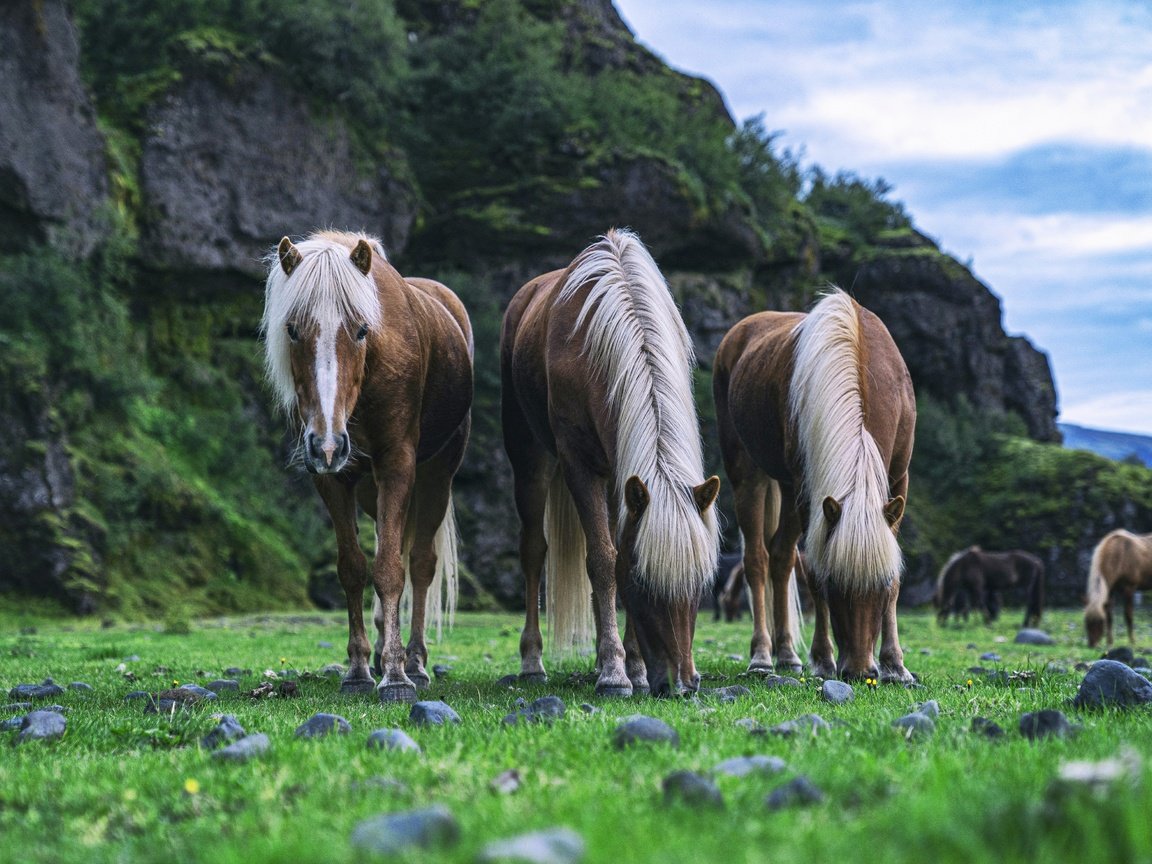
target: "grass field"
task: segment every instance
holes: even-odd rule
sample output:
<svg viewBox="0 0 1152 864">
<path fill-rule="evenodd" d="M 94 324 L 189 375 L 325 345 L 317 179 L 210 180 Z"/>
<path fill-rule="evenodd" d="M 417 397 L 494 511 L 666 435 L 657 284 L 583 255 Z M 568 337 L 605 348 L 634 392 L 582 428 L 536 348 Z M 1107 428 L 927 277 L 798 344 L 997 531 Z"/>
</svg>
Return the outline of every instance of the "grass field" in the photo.
<svg viewBox="0 0 1152 864">
<path fill-rule="evenodd" d="M 1060 643 L 1052 647 L 1014 645 L 1015 609 L 1006 621 L 940 629 L 927 614 L 904 614 L 901 625 L 908 666 L 923 681 L 920 689 L 857 686 L 854 702 L 837 707 L 821 701 L 818 682 L 807 678 L 801 688 L 766 688 L 743 675 L 750 625 L 700 622 L 695 649 L 705 688 L 745 683 L 753 693 L 728 704 L 713 700 L 595 699 L 590 684 L 570 682 L 568 672 L 588 670 L 590 660 L 551 664 L 551 682 L 537 687 L 498 687 L 498 677 L 517 670 L 518 616 L 467 614 L 432 652 L 431 662 L 453 667 L 422 698 L 445 700 L 464 718 L 459 726 L 416 728 L 408 720 L 408 707 L 337 696 L 337 681 L 300 676 L 298 698 L 254 700 L 242 692 L 260 685 L 264 670 L 313 670 L 343 660 L 344 616 L 311 614 L 193 622 L 190 634 L 128 624 L 105 629 L 0 616 L 0 684 L 84 681 L 96 689 L 51 700 L 68 707 L 66 736 L 51 742 L 3 742 L 0 772 L 0 859 L 18 861 L 341 862 L 365 859 L 348 841 L 356 823 L 379 814 L 443 803 L 460 822 L 460 841 L 448 849 L 412 851 L 394 861 L 474 861 L 486 843 L 532 830 L 567 825 L 585 838 L 587 862 L 1121 861 L 1152 860 L 1152 786 L 1146 766 L 1133 779 L 1094 791 L 1058 781 L 1061 763 L 1152 752 L 1152 709 L 1079 713 L 1066 705 L 1084 675 L 1074 664 L 1100 656 L 1084 647 L 1077 613 L 1050 612 L 1044 626 Z M 665 802 L 660 782 L 676 769 L 706 773 L 725 758 L 760 753 L 785 759 L 783 773 L 715 778 L 726 801 L 722 810 Z M 125 702 L 125 693 L 210 681 L 232 666 L 250 669 L 237 693 L 168 717 L 144 714 L 141 701 Z M 266 732 L 273 745 L 266 755 L 241 765 L 215 762 L 199 743 L 219 712 L 233 713 L 248 732 Z M 661 718 L 679 730 L 681 746 L 643 744 L 620 752 L 611 737 L 620 719 L 636 712 Z M 1017 730 L 1022 712 L 1058 707 L 1083 727 L 1073 737 L 1029 742 Z M 516 698 L 558 694 L 569 708 L 553 725 L 502 725 Z M 767 727 L 814 711 L 833 724 L 828 732 L 792 738 L 750 734 L 735 721 L 750 717 Z M 826 795 L 819 805 L 771 811 L 763 803 L 768 792 L 801 773 Z M 927 698 L 939 701 L 941 713 L 931 737 L 906 739 L 890 722 Z M 346 717 L 353 732 L 314 740 L 295 739 L 295 727 L 321 710 Z M 422 755 L 367 749 L 371 730 L 402 727 L 423 747 Z M 969 731 L 977 714 L 998 722 L 1008 734 L 996 742 Z M 494 791 L 490 782 L 509 768 L 520 772 L 522 786 L 510 795 Z M 967 670 L 974 665 L 1022 675 L 987 675 Z M 1148 623 L 1141 618 L 1137 641 L 1148 643 Z M 977 660 L 987 650 L 1001 654 L 1001 662 Z M 603 709 L 590 715 L 578 707 L 586 701 Z"/>
</svg>

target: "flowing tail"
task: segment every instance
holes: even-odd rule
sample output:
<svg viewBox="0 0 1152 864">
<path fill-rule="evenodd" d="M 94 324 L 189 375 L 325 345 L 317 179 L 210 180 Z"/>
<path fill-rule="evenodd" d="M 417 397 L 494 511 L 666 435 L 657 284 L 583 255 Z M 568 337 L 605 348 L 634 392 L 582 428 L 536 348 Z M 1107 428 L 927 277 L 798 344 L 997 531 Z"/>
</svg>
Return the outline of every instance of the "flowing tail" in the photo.
<svg viewBox="0 0 1152 864">
<path fill-rule="evenodd" d="M 551 480 L 544 517 L 547 552 L 545 567 L 546 603 L 550 652 L 554 655 L 565 655 L 591 646 L 594 634 L 594 626 L 590 584 L 586 572 L 586 545 L 585 536 L 571 494 L 558 466 Z"/>
<path fill-rule="evenodd" d="M 1103 622 L 1105 618 L 1105 611 L 1104 607 L 1109 595 L 1109 587 L 1104 577 L 1103 570 L 1103 559 L 1110 538 L 1107 537 L 1096 546 L 1093 552 L 1086 590 L 1087 596 L 1087 603 L 1085 611 L 1085 619 Z"/>
<path fill-rule="evenodd" d="M 933 605 L 938 611 L 947 608 L 946 603 L 950 605 L 950 594 L 947 590 L 948 578 L 953 567 L 956 563 L 968 550 L 962 550 L 955 553 L 948 559 L 939 572 L 936 583 L 936 589 L 933 598 Z"/>
<path fill-rule="evenodd" d="M 453 501 L 450 495 L 444 517 L 434 537 L 433 544 L 437 560 L 436 569 L 425 599 L 425 626 L 435 625 L 437 642 L 442 639 L 445 620 L 450 630 L 454 625 L 458 596 L 459 579 L 458 538 Z M 414 536 L 414 508 L 410 508 L 402 543 L 402 557 L 405 567 L 405 587 L 402 597 L 401 617 L 405 621 L 410 621 L 412 609 L 411 552 Z M 374 616 L 379 602 L 378 597 L 374 602 Z"/>
</svg>

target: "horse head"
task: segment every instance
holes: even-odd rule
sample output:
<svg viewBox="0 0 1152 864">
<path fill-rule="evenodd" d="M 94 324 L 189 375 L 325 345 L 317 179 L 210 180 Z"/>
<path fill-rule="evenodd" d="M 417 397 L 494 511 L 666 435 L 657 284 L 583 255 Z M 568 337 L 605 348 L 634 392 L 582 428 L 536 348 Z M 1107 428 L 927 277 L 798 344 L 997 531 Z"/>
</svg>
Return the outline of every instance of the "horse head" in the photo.
<svg viewBox="0 0 1152 864">
<path fill-rule="evenodd" d="M 692 647 L 699 600 L 699 590 L 673 593 L 660 590 L 661 585 L 678 584 L 661 573 L 640 573 L 636 548 L 641 521 L 654 505 L 649 490 L 639 477 L 633 476 L 626 482 L 624 498 L 626 511 L 617 551 L 616 580 L 631 626 L 636 636 L 646 669 L 650 693 L 654 695 L 670 695 L 698 689 L 700 677 L 694 665 Z M 713 476 L 690 490 L 696 517 L 703 520 L 715 501 L 719 490 L 719 477 Z"/>
<path fill-rule="evenodd" d="M 365 377 L 367 356 L 374 329 L 379 323 L 379 301 L 371 275 L 373 253 L 371 244 L 361 237 L 352 249 L 333 243 L 302 243 L 303 252 L 285 236 L 276 251 L 282 275 L 282 289 L 289 298 L 280 305 L 280 321 L 266 321 L 266 326 L 278 326 L 282 331 L 268 334 L 269 342 L 278 342 L 284 358 L 278 371 L 270 359 L 273 371 L 291 377 L 280 386 L 290 389 L 289 407 L 294 407 L 302 425 L 302 457 L 307 470 L 315 474 L 333 474 L 345 469 L 353 450 L 347 425 L 358 401 Z"/>
</svg>

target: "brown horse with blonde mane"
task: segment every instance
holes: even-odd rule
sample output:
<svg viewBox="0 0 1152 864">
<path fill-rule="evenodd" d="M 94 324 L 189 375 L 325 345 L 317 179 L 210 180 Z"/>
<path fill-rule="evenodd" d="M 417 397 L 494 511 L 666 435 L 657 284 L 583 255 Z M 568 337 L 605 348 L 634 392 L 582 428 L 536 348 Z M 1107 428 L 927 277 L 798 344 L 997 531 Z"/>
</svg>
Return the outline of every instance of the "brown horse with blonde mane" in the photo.
<svg viewBox="0 0 1152 864">
<path fill-rule="evenodd" d="M 415 701 L 417 686 L 428 686 L 425 620 L 430 612 L 439 622 L 446 605 L 450 618 L 454 608 L 457 560 L 451 486 L 469 435 L 472 394 L 472 333 L 465 309 L 449 288 L 428 279 L 404 279 L 388 262 L 378 239 L 356 234 L 321 231 L 296 244 L 285 236 L 273 256 L 267 281 L 263 324 L 268 376 L 283 409 L 301 423 L 300 459 L 310 473 L 330 516 L 337 541 L 337 571 L 347 599 L 349 625 L 348 668 L 340 687 L 342 693 L 368 692 L 375 686 L 382 701 Z M 375 520 L 376 551 L 370 574 L 376 597 L 373 615 L 378 634 L 374 667 L 381 677 L 378 687 L 369 668 L 369 644 L 363 621 L 363 596 L 370 570 L 357 538 L 357 503 Z M 412 586 L 411 634 L 406 649 L 401 640 L 400 607 L 407 576 Z"/>
<path fill-rule="evenodd" d="M 766 673 L 773 669 L 773 646 L 777 668 L 797 670 L 802 667 L 795 646 L 800 623 L 794 569 L 797 565 L 797 540 L 805 533 L 809 580 L 817 616 L 810 656 L 814 673 L 822 676 L 910 683 L 898 638 L 896 612 L 902 562 L 896 535 L 904 512 L 916 414 L 914 395 L 907 367 L 883 322 L 839 289 L 833 289 L 808 313 L 761 312 L 744 319 L 728 332 L 717 351 L 713 383 L 724 465 L 734 491 L 737 520 L 744 538 L 745 574 L 752 595 L 753 631 L 749 672 Z M 840 653 L 834 663 L 829 628 Z M 878 669 L 873 654 L 878 637 L 881 641 Z M 770 632 L 766 606 L 773 608 Z"/>
<path fill-rule="evenodd" d="M 514 470 L 516 505 L 521 522 L 520 555 L 526 586 L 527 614 L 520 645 L 522 679 L 545 681 L 539 614 L 540 579 L 545 567 L 550 638 L 554 650 L 585 647 L 595 627 L 597 694 L 622 696 L 650 690 L 655 695 L 699 688 L 691 649 L 699 595 L 716 568 L 719 535 L 713 506 L 720 480 L 702 476 L 702 448 L 692 389 L 693 354 L 687 331 L 663 278 L 643 243 L 628 230 L 612 230 L 577 256 L 568 268 L 538 276 L 520 289 L 506 310 L 501 337 L 502 409 L 505 446 Z M 620 593 L 627 616 L 623 643 L 617 630 L 616 595 Z"/>
<path fill-rule="evenodd" d="M 1152 587 L 1152 534 L 1139 535 L 1119 528 L 1109 533 L 1098 543 L 1093 552 L 1087 586 L 1087 602 L 1084 615 L 1088 645 L 1093 648 L 1104 635 L 1109 646 L 1113 643 L 1112 609 L 1113 597 L 1117 594 L 1123 595 L 1125 620 L 1129 642 L 1134 642 L 1134 592 Z"/>
</svg>

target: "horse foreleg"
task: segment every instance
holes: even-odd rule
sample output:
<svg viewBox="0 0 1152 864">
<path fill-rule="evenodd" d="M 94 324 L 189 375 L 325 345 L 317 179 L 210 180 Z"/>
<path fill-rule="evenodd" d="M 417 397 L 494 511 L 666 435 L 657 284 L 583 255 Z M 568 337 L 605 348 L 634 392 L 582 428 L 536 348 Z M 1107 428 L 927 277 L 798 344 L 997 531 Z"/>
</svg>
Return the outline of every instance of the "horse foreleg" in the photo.
<svg viewBox="0 0 1152 864">
<path fill-rule="evenodd" d="M 882 621 L 881 644 L 879 657 L 880 675 L 881 682 L 908 684 L 915 680 L 911 673 L 905 668 L 903 661 L 903 653 L 899 642 L 897 622 L 897 605 L 899 594 L 899 581 L 894 581 L 885 607 Z"/>
<path fill-rule="evenodd" d="M 378 628 L 382 671 L 377 690 L 381 701 L 416 701 L 416 686 L 405 672 L 406 656 L 401 634 L 400 606 L 405 580 L 405 569 L 402 554 L 403 533 L 414 486 L 415 456 L 412 448 L 401 445 L 389 453 L 390 459 L 373 459 L 377 490 L 377 516 L 376 521 L 377 547 L 373 570 L 373 583 L 379 602 Z"/>
<path fill-rule="evenodd" d="M 773 671 L 772 640 L 768 629 L 765 590 L 769 568 L 768 555 L 765 545 L 765 519 L 766 497 L 770 492 L 769 486 L 771 482 L 766 475 L 748 472 L 740 482 L 733 478 L 736 516 L 744 541 L 744 575 L 748 585 L 753 622 L 753 628 L 748 669 L 749 673 L 766 674 Z M 735 478 L 740 476 L 729 466 L 729 476 Z"/>
<path fill-rule="evenodd" d="M 375 684 L 368 665 L 370 647 L 363 619 L 363 595 L 368 579 L 368 565 L 357 538 L 355 484 L 330 475 L 320 475 L 314 478 L 314 483 L 330 515 L 337 541 L 337 572 L 346 597 L 349 628 L 348 653 L 349 667 L 341 682 L 341 693 L 358 693 L 370 691 Z"/>
<path fill-rule="evenodd" d="M 624 642 L 626 674 L 632 685 L 634 695 L 649 692 L 649 686 L 646 666 L 636 633 L 633 618 L 629 614 L 626 618 Z"/>
<path fill-rule="evenodd" d="M 1110 648 L 1113 644 L 1113 606 L 1111 596 L 1109 598 L 1104 605 L 1106 629 L 1106 646 Z"/>
<path fill-rule="evenodd" d="M 1131 590 L 1126 590 L 1124 596 L 1124 612 L 1129 644 L 1134 644 L 1134 592 Z"/>
<path fill-rule="evenodd" d="M 796 544 L 802 531 L 800 518 L 790 493 L 781 498 L 779 522 L 770 547 L 770 576 L 773 588 L 773 629 L 777 670 L 800 672 L 803 666 L 793 644 L 793 626 L 798 629 L 802 622 L 792 622 L 792 595 L 792 574 L 797 562 Z"/>
<path fill-rule="evenodd" d="M 826 593 L 817 583 L 814 572 L 807 572 L 806 576 L 814 606 L 814 629 L 810 651 L 810 665 L 812 673 L 816 676 L 827 679 L 835 678 L 837 673 L 831 636 L 830 613 Z"/>
</svg>

